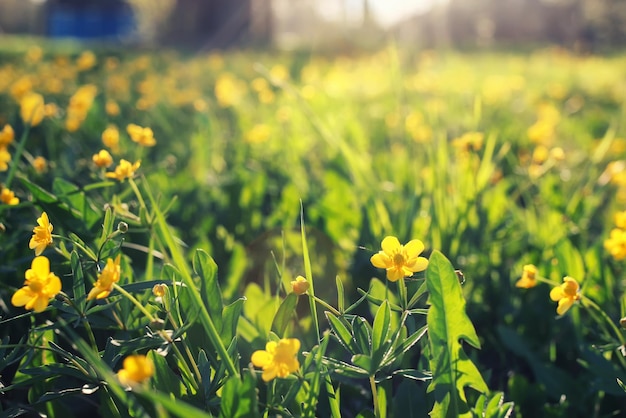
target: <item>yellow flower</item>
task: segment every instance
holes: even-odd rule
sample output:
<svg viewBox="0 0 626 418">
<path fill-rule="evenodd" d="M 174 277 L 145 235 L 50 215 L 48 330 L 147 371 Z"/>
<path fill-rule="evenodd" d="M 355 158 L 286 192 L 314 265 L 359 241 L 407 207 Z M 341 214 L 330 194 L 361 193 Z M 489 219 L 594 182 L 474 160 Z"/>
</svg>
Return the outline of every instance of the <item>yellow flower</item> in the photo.
<svg viewBox="0 0 626 418">
<path fill-rule="evenodd" d="M 536 286 L 537 282 L 536 278 L 537 270 L 536 266 L 531 264 L 523 266 L 523 270 L 522 277 L 516 282 L 515 286 L 521 288 L 531 288 Z"/>
<path fill-rule="evenodd" d="M 17 307 L 24 306 L 28 310 L 33 310 L 38 313 L 44 311 L 48 305 L 49 300 L 61 291 L 61 281 L 54 273 L 50 272 L 50 261 L 44 256 L 38 256 L 33 259 L 31 269 L 27 270 L 25 274 L 25 282 L 24 287 L 16 291 L 11 299 L 11 303 Z"/>
<path fill-rule="evenodd" d="M 45 158 L 41 156 L 38 156 L 33 160 L 32 164 L 36 172 L 40 174 L 44 173 L 47 169 L 48 168 L 48 164 Z"/>
<path fill-rule="evenodd" d="M 13 142 L 14 138 L 14 131 L 10 124 L 6 124 L 0 132 L 0 147 L 7 147 Z"/>
<path fill-rule="evenodd" d="M 154 296 L 158 298 L 162 298 L 166 294 L 167 290 L 167 285 L 161 283 L 153 286 L 152 292 Z"/>
<path fill-rule="evenodd" d="M 564 283 L 559 286 L 552 289 L 550 293 L 550 297 L 552 301 L 558 302 L 557 313 L 562 316 L 574 303 L 576 301 L 580 299 L 579 286 L 576 280 L 571 277 L 567 276 L 563 278 Z"/>
<path fill-rule="evenodd" d="M 271 134 L 271 130 L 269 126 L 265 124 L 256 124 L 251 130 L 247 132 L 245 136 L 245 140 L 249 143 L 261 143 L 266 141 L 270 138 Z"/>
<path fill-rule="evenodd" d="M 54 103 L 49 103 L 44 105 L 44 116 L 50 118 L 56 116 L 59 112 L 58 106 Z"/>
<path fill-rule="evenodd" d="M 0 192 L 0 202 L 1 202 L 8 205 L 15 205 L 19 204 L 19 200 L 20 199 L 15 196 L 14 192 L 7 188 L 3 188 Z"/>
<path fill-rule="evenodd" d="M 129 124 L 127 127 L 127 131 L 132 141 L 137 143 L 143 146 L 150 147 L 155 146 L 156 142 L 155 138 L 154 138 L 152 129 L 147 127 L 142 127 L 138 125 L 134 124 Z"/>
<path fill-rule="evenodd" d="M 615 228 L 611 230 L 609 238 L 604 241 L 604 247 L 611 255 L 615 260 L 622 260 L 626 258 L 626 230 Z"/>
<path fill-rule="evenodd" d="M 614 220 L 616 227 L 623 229 L 626 229 L 626 211 L 621 211 L 614 214 Z"/>
<path fill-rule="evenodd" d="M 382 250 L 372 256 L 370 260 L 373 265 L 378 268 L 383 268 L 387 270 L 387 277 L 390 281 L 394 282 L 399 279 L 413 275 L 413 273 L 425 270 L 428 265 L 428 260 L 423 257 L 418 257 L 420 253 L 424 250 L 424 244 L 419 240 L 415 239 L 410 241 L 404 246 L 400 244 L 398 238 L 391 236 L 386 236 L 381 243 Z"/>
<path fill-rule="evenodd" d="M 302 294 L 306 293 L 310 286 L 310 283 L 302 276 L 297 276 L 295 281 L 291 281 L 292 291 L 298 295 L 302 295 Z"/>
<path fill-rule="evenodd" d="M 89 293 L 86 300 L 97 299 L 102 299 L 107 297 L 113 289 L 113 285 L 119 281 L 121 273 L 120 262 L 120 255 L 118 255 L 115 260 L 109 258 L 106 265 L 99 275 L 93 289 Z"/>
<path fill-rule="evenodd" d="M 266 343 L 266 350 L 258 350 L 253 353 L 251 359 L 254 366 L 263 368 L 262 378 L 266 383 L 277 377 L 283 378 L 288 376 L 289 374 L 298 370 L 300 366 L 297 357 L 298 352 L 300 348 L 300 340 L 292 338 L 290 339 L 282 339 L 277 342 L 273 341 Z"/>
<path fill-rule="evenodd" d="M 35 250 L 35 255 L 38 256 L 43 252 L 48 245 L 52 244 L 53 240 L 52 236 L 53 226 L 49 221 L 48 216 L 46 212 L 42 212 L 42 214 L 37 220 L 38 226 L 33 227 L 33 235 L 30 240 L 29 244 L 29 248 Z"/>
<path fill-rule="evenodd" d="M 90 69 L 95 66 L 97 60 L 95 54 L 88 50 L 81 53 L 81 55 L 77 58 L 76 63 L 77 67 L 79 71 L 85 71 Z"/>
<path fill-rule="evenodd" d="M 107 168 L 113 164 L 113 159 L 110 153 L 106 150 L 100 150 L 98 153 L 93 155 L 92 159 L 96 166 L 103 168 Z"/>
<path fill-rule="evenodd" d="M 103 132 L 101 138 L 104 145 L 110 149 L 116 154 L 119 150 L 119 132 L 117 128 L 113 125 L 109 125 Z"/>
<path fill-rule="evenodd" d="M 0 172 L 5 171 L 8 169 L 8 164 L 11 160 L 11 155 L 8 151 L 6 147 L 0 147 Z"/>
<path fill-rule="evenodd" d="M 44 101 L 43 96 L 37 93 L 31 92 L 23 96 L 20 102 L 20 116 L 25 123 L 30 123 L 31 126 L 36 126 L 41 123 L 45 115 L 44 106 Z"/>
<path fill-rule="evenodd" d="M 132 178 L 135 172 L 140 166 L 140 160 L 132 164 L 128 161 L 122 158 L 119 163 L 114 172 L 110 172 L 106 173 L 106 177 L 110 178 L 114 178 L 120 181 L 122 181 L 127 178 Z"/>
<path fill-rule="evenodd" d="M 151 360 L 144 355 L 130 355 L 125 358 L 123 362 L 123 368 L 118 371 L 117 376 L 122 385 L 131 385 L 141 383 L 150 378 L 154 373 L 154 366 Z"/>
<path fill-rule="evenodd" d="M 32 90 L 32 83 L 29 76 L 24 76 L 18 80 L 11 86 L 10 93 L 16 101 L 19 101 L 27 94 Z"/>
<path fill-rule="evenodd" d="M 120 108 L 117 102 L 114 101 L 110 99 L 106 101 L 105 108 L 107 115 L 112 116 L 116 116 L 120 114 Z"/>
</svg>

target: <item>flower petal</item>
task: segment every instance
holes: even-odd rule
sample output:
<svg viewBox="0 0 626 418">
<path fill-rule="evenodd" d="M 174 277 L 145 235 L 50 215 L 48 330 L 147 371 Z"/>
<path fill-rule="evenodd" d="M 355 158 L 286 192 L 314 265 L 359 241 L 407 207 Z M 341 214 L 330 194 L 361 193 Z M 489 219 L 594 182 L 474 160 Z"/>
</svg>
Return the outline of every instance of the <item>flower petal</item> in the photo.
<svg viewBox="0 0 626 418">
<path fill-rule="evenodd" d="M 255 367 L 264 367 L 268 365 L 272 362 L 272 357 L 267 351 L 263 350 L 257 350 L 252 354 L 251 359 L 251 361 Z"/>
<path fill-rule="evenodd" d="M 409 259 L 415 258 L 416 257 L 423 252 L 424 248 L 425 248 L 423 243 L 422 241 L 417 239 L 412 239 L 414 240 L 409 241 L 404 247 L 405 250 Z"/>
<path fill-rule="evenodd" d="M 49 297 L 53 297 L 58 294 L 61 290 L 62 286 L 60 279 L 56 275 L 51 273 L 48 277 L 48 282 L 45 287 L 44 285 L 43 293 L 49 296 Z"/>
<path fill-rule="evenodd" d="M 393 253 L 393 252 L 401 247 L 401 245 L 397 237 L 391 236 L 387 236 L 382 240 L 381 247 L 384 252 L 389 255 Z"/>
<path fill-rule="evenodd" d="M 565 294 L 561 286 L 553 288 L 550 292 L 550 297 L 552 301 L 558 301 L 565 297 Z"/>
<path fill-rule="evenodd" d="M 31 267 L 36 277 L 42 278 L 46 278 L 50 272 L 50 263 L 47 257 L 43 256 L 38 256 L 33 259 Z"/>
<path fill-rule="evenodd" d="M 386 268 L 391 264 L 391 260 L 389 256 L 388 256 L 383 252 L 382 251 L 378 253 L 373 255 L 370 259 L 370 261 L 374 267 L 381 268 Z"/>
<path fill-rule="evenodd" d="M 564 297 L 566 298 L 563 298 L 559 301 L 557 309 L 557 314 L 562 315 L 573 305 L 574 301 L 573 299 Z"/>
<path fill-rule="evenodd" d="M 49 299 L 40 295 L 36 295 L 38 296 L 33 299 L 32 309 L 37 313 L 39 313 L 43 311 L 47 308 L 49 301 Z"/>
<path fill-rule="evenodd" d="M 419 272 L 425 270 L 428 266 L 428 261 L 429 260 L 424 257 L 417 257 L 416 259 L 412 260 L 412 262 L 406 266 L 413 272 Z"/>
<path fill-rule="evenodd" d="M 18 307 L 26 305 L 33 298 L 37 296 L 31 291 L 29 287 L 26 286 L 17 290 L 12 297 L 11 301 L 12 305 Z"/>
<path fill-rule="evenodd" d="M 277 370 L 275 366 L 274 365 L 270 365 L 269 367 L 263 369 L 262 378 L 265 382 L 269 382 L 277 376 Z"/>
<path fill-rule="evenodd" d="M 395 267 L 387 269 L 387 276 L 388 280 L 394 282 L 404 277 L 404 273 L 402 269 L 399 269 Z"/>
</svg>

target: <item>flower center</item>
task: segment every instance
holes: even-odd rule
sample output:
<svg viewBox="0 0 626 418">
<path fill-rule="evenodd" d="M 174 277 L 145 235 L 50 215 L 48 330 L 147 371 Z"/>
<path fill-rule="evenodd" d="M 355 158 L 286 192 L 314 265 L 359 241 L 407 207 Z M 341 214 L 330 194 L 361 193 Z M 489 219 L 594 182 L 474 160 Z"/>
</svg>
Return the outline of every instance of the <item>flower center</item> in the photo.
<svg viewBox="0 0 626 418">
<path fill-rule="evenodd" d="M 28 285 L 31 290 L 35 293 L 41 293 L 42 289 L 43 289 L 44 285 L 41 281 L 37 280 L 31 280 Z"/>
<path fill-rule="evenodd" d="M 405 263 L 405 257 L 403 253 L 402 252 L 398 252 L 393 255 L 393 262 L 395 266 L 399 267 L 404 265 Z"/>
</svg>

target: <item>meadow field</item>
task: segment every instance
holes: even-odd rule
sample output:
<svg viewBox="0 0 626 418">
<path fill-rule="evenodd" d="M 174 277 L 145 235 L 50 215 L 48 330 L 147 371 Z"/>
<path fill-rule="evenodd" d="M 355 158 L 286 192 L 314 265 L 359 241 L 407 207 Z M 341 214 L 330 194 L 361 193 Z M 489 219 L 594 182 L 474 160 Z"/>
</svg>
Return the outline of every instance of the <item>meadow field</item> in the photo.
<svg viewBox="0 0 626 418">
<path fill-rule="evenodd" d="M 375 52 L 314 53 L 241 50 L 190 55 L 170 50 L 124 49 L 20 39 L 3 42 L 0 53 L 0 408 L 1 416 L 104 417 L 168 416 L 439 417 L 605 417 L 626 415 L 626 308 L 624 272 L 626 249 L 626 55 L 577 54 L 554 46 L 521 52 L 413 50 L 392 45 Z"/>
</svg>

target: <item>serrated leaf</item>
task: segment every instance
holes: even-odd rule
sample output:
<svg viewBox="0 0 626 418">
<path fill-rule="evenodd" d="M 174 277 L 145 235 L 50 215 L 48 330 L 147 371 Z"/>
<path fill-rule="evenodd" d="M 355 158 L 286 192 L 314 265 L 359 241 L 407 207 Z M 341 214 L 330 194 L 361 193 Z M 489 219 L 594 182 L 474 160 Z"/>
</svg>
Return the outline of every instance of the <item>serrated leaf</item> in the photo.
<svg viewBox="0 0 626 418">
<path fill-rule="evenodd" d="M 476 348 L 481 347 L 473 325 L 465 311 L 465 302 L 459 282 L 453 266 L 441 252 L 435 250 L 431 255 L 426 273 L 430 307 L 427 317 L 428 333 L 433 379 L 428 388 L 428 392 L 434 392 L 435 403 L 430 416 L 445 417 L 471 417 L 464 390 L 468 386 L 482 393 L 488 392 L 488 388 L 477 368 L 464 352 L 460 340 L 462 339 Z"/>
<path fill-rule="evenodd" d="M 271 326 L 271 330 L 279 336 L 283 336 L 285 330 L 291 321 L 294 316 L 297 303 L 298 299 L 298 295 L 292 292 L 288 294 L 279 307 L 275 315 Z"/>
</svg>

